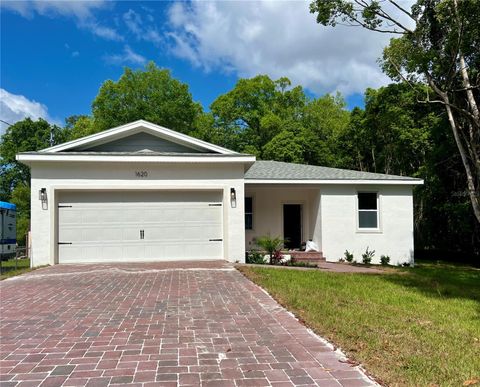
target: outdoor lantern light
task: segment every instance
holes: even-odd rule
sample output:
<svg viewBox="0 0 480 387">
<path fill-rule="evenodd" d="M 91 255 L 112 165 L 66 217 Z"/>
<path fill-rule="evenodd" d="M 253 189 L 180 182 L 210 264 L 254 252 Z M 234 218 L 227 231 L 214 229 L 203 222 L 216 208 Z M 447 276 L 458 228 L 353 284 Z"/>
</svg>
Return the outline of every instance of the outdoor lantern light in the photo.
<svg viewBox="0 0 480 387">
<path fill-rule="evenodd" d="M 231 207 L 234 208 L 236 207 L 236 193 L 235 188 L 231 188 L 230 191 Z"/>
<path fill-rule="evenodd" d="M 46 202 L 47 200 L 47 193 L 46 188 L 41 188 L 39 191 L 39 200 L 43 202 Z"/>
</svg>

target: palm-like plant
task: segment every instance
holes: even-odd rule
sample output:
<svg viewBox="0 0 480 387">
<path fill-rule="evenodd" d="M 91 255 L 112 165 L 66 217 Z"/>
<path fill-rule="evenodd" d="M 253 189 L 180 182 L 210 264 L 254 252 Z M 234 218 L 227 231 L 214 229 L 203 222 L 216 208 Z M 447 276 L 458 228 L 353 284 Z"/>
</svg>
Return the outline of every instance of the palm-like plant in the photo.
<svg viewBox="0 0 480 387">
<path fill-rule="evenodd" d="M 279 237 L 263 236 L 262 237 L 258 237 L 256 243 L 259 247 L 265 250 L 269 255 L 269 263 L 272 265 L 274 262 L 274 256 L 276 256 L 278 251 L 281 250 L 285 242 L 282 238 Z"/>
</svg>

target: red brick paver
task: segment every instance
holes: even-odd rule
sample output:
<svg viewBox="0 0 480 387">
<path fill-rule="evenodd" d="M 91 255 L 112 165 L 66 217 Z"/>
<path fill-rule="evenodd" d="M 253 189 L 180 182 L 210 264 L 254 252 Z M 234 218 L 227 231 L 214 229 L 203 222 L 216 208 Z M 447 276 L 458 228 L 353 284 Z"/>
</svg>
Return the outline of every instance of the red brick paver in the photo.
<svg viewBox="0 0 480 387">
<path fill-rule="evenodd" d="M 0 385 L 5 386 L 102 386 L 118 384 L 145 386 L 289 386 L 304 385 L 335 386 L 366 386 L 374 384 L 361 370 L 348 364 L 330 345 L 310 332 L 260 288 L 244 277 L 229 264 L 223 262 L 206 262 L 96 265 L 59 265 L 0 282 Z"/>
</svg>

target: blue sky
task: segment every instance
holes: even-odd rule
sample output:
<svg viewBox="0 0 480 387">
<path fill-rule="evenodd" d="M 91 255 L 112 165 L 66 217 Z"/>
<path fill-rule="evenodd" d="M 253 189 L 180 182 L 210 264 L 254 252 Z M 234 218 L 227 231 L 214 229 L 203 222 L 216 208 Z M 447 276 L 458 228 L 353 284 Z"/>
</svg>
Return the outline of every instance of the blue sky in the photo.
<svg viewBox="0 0 480 387">
<path fill-rule="evenodd" d="M 10 123 L 27 116 L 42 117 L 60 124 L 70 115 L 90 113 L 90 105 L 103 81 L 109 79 L 118 80 L 125 66 L 140 68 L 149 60 L 172 71 L 173 76 L 188 84 L 195 100 L 200 102 L 206 109 L 217 96 L 231 89 L 239 77 L 250 77 L 260 73 L 267 74 L 274 78 L 287 75 L 295 84 L 302 84 L 313 96 L 340 91 L 346 98 L 349 108 L 363 104 L 362 96 L 366 87 L 378 87 L 388 82 L 376 63 L 387 38 L 365 31 L 339 28 L 335 29 L 319 26 L 308 12 L 308 3 L 299 1 L 278 3 L 265 1 L 247 2 L 128 2 L 93 1 L 83 2 L 10 1 L 1 2 L 1 118 Z"/>
</svg>

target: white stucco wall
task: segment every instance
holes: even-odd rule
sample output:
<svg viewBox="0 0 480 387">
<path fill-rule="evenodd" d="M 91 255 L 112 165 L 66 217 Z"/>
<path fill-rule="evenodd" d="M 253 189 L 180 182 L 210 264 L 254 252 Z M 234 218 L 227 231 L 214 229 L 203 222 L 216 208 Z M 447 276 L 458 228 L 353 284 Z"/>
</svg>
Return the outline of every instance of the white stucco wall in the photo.
<svg viewBox="0 0 480 387">
<path fill-rule="evenodd" d="M 321 187 L 321 212 L 322 248 L 324 255 L 328 261 L 337 261 L 344 256 L 345 249 L 353 252 L 356 262 L 362 262 L 362 255 L 367 247 L 371 250 L 375 250 L 375 255 L 371 263 L 380 263 L 380 255 L 390 255 L 390 264 L 394 265 L 409 262 L 413 263 L 413 251 L 414 247 L 413 230 L 413 204 L 412 187 L 407 185 L 383 185 L 373 186 L 327 185 Z M 363 231 L 358 229 L 357 198 L 357 191 L 365 191 L 378 192 L 379 198 L 379 214 L 380 226 L 378 231 Z"/>
<path fill-rule="evenodd" d="M 66 190 L 211 190 L 223 190 L 224 224 L 224 245 L 225 259 L 233 262 L 238 261 L 243 262 L 245 258 L 244 201 L 244 167 L 240 164 L 184 164 L 126 163 L 34 162 L 31 167 L 31 190 L 32 266 L 37 266 L 57 263 L 57 209 L 59 193 Z M 42 208 L 38 193 L 41 188 L 47 188 L 48 204 Z M 237 203 L 233 209 L 230 202 L 230 188 L 236 189 Z M 148 171 L 148 177 L 140 178 L 135 175 L 135 171 Z"/>
<path fill-rule="evenodd" d="M 319 210 L 319 189 L 315 187 L 293 187 L 274 185 L 264 185 L 246 184 L 245 195 L 253 197 L 253 230 L 245 230 L 245 246 L 247 250 L 257 247 L 254 241 L 257 237 L 269 235 L 273 237 L 284 237 L 283 232 L 283 204 L 302 204 L 302 241 L 312 240 L 318 244 L 321 250 L 321 222 Z"/>
</svg>

